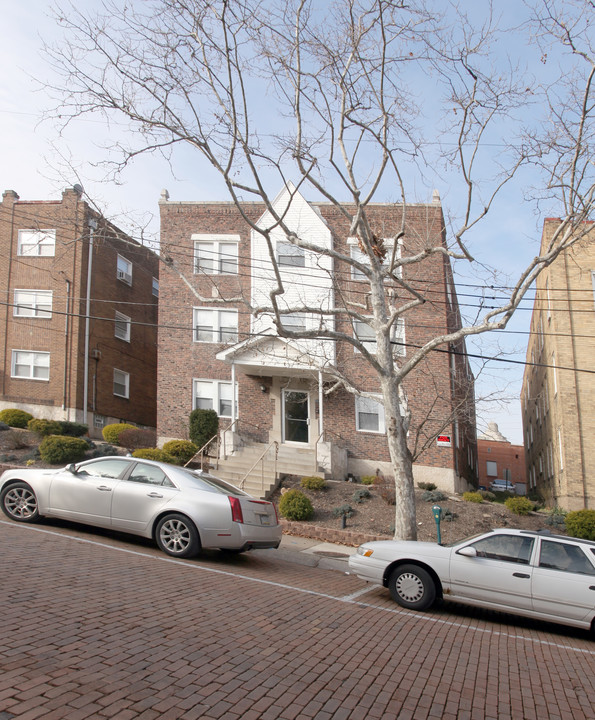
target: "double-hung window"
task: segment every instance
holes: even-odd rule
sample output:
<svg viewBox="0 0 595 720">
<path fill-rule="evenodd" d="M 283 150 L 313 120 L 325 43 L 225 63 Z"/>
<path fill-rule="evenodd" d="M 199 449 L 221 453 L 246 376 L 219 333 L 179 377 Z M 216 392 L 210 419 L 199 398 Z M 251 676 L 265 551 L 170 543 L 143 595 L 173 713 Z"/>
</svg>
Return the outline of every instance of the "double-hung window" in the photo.
<svg viewBox="0 0 595 720">
<path fill-rule="evenodd" d="M 117 279 L 129 285 L 132 285 L 132 263 L 122 256 L 118 255 L 117 258 Z"/>
<path fill-rule="evenodd" d="M 194 241 L 194 273 L 199 274 L 238 274 L 238 258 L 239 236 L 235 235 L 209 235 L 195 234 L 191 236 Z"/>
<path fill-rule="evenodd" d="M 52 314 L 52 290 L 14 290 L 14 305 L 13 314 L 17 317 L 27 317 L 50 318 Z"/>
<path fill-rule="evenodd" d="M 214 409 L 219 417 L 231 418 L 232 414 L 232 383 L 226 381 L 198 379 L 194 381 L 194 396 L 193 401 L 194 409 Z"/>
<path fill-rule="evenodd" d="M 128 399 L 129 397 L 130 381 L 130 377 L 129 373 L 114 368 L 113 373 L 113 394 L 120 397 Z"/>
<path fill-rule="evenodd" d="M 385 433 L 385 420 L 384 407 L 380 401 L 367 397 L 355 396 L 356 427 L 357 431 L 363 431 L 379 433 Z"/>
<path fill-rule="evenodd" d="M 289 331 L 296 332 L 304 332 L 306 329 L 306 315 L 299 313 L 288 313 L 280 315 L 283 326 Z"/>
<path fill-rule="evenodd" d="M 152 281 L 152 294 L 153 296 L 158 298 L 159 296 L 159 280 L 153 276 Z"/>
<path fill-rule="evenodd" d="M 277 261 L 279 266 L 292 267 L 305 267 L 305 253 L 304 249 L 288 242 L 277 242 Z"/>
<path fill-rule="evenodd" d="M 368 255 L 360 248 L 358 240 L 354 236 L 347 239 L 351 259 L 361 265 L 370 266 L 370 261 Z M 391 260 L 393 254 L 394 242 L 392 238 L 385 238 L 383 241 L 383 248 L 385 252 L 385 256 L 383 262 L 383 267 L 387 267 Z M 351 278 L 354 280 L 367 280 L 366 274 L 353 265 L 351 267 Z M 400 260 L 402 253 L 402 243 L 399 239 L 397 246 L 395 256 L 395 260 Z M 394 275 L 399 278 L 402 278 L 402 266 L 398 265 L 395 270 Z"/>
<path fill-rule="evenodd" d="M 353 323 L 355 337 L 360 340 L 370 354 L 376 354 L 377 348 L 375 332 L 370 325 L 362 321 L 354 320 Z M 403 318 L 398 318 L 391 328 L 391 340 L 394 356 L 403 356 L 406 354 L 405 341 L 405 324 Z M 356 348 L 355 353 L 360 351 Z"/>
<path fill-rule="evenodd" d="M 50 358 L 50 352 L 25 351 L 21 350 L 12 350 L 12 377 L 24 379 L 49 380 Z"/>
<path fill-rule="evenodd" d="M 237 310 L 225 310 L 198 308 L 193 309 L 194 342 L 223 343 L 230 343 L 237 342 L 238 336 L 238 314 Z"/>
<path fill-rule="evenodd" d="M 131 331 L 131 318 L 123 314 L 116 311 L 115 316 L 115 337 L 130 343 Z"/>
<path fill-rule="evenodd" d="M 56 230 L 30 230 L 24 229 L 18 231 L 18 239 L 17 254 L 20 256 L 55 256 Z"/>
</svg>

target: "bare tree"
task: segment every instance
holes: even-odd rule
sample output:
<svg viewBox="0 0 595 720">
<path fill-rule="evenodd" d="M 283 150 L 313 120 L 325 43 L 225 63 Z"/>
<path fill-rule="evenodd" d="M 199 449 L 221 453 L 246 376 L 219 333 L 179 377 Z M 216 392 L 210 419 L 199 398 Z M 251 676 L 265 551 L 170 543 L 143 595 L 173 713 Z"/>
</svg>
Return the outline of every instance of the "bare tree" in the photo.
<svg viewBox="0 0 595 720">
<path fill-rule="evenodd" d="M 311 0 L 155 0 L 151 3 L 123 1 L 106 4 L 101 14 L 87 14 L 73 7 L 58 13 L 67 40 L 46 50 L 61 79 L 47 86 L 57 91 L 60 115 L 68 123 L 89 112 L 127 119 L 133 131 L 129 146 L 120 145 L 120 172 L 140 153 L 159 152 L 175 158 L 175 146 L 192 147 L 218 171 L 245 221 L 267 241 L 275 280 L 266 301 L 249 311 L 271 313 L 280 335 L 290 338 L 322 338 L 354 345 L 377 373 L 385 409 L 387 438 L 396 486 L 395 538 L 416 538 L 412 463 L 403 408 L 403 381 L 434 349 L 462 343 L 465 337 L 504 328 L 540 271 L 577 240 L 593 204 L 592 129 L 594 64 L 583 15 L 594 13 L 591 1 L 566 2 L 556 16 L 552 0 L 537 1 L 524 36 L 534 31 L 542 44 L 557 42 L 561 79 L 546 87 L 528 79 L 502 50 L 511 31 L 490 13 L 478 23 L 476 6 L 470 19 L 458 5 L 421 0 L 343 0 L 322 5 Z M 431 338 L 402 358 L 395 353 L 394 330 L 402 318 L 429 300 L 408 278 L 408 271 L 437 256 L 474 264 L 474 253 L 469 243 L 479 222 L 488 215 L 498 193 L 529 162 L 547 173 L 541 189 L 558 202 L 563 216 L 549 247 L 523 269 L 505 302 L 470 321 Z M 298 334 L 283 324 L 281 299 L 288 292 L 276 262 L 272 236 L 281 231 L 297 247 L 353 267 L 369 281 L 369 313 L 350 301 L 323 311 L 372 326 L 375 353 L 353 332 L 342 332 L 321 322 L 318 329 Z M 333 204 L 349 223 L 350 235 L 357 238 L 363 261 L 296 235 L 268 192 L 289 182 Z M 439 244 L 422 241 L 414 253 L 397 254 L 398 243 L 408 235 L 407 203 L 439 164 L 462 191 L 462 213 Z M 391 199 L 402 208 L 401 225 L 387 250 L 370 220 L 369 206 L 378 197 Z M 265 228 L 243 211 L 245 200 L 260 200 L 273 220 Z M 291 307 L 292 312 L 321 314 L 321 307 L 305 303 Z M 362 391 L 339 373 L 335 379 L 353 393 Z M 487 147 L 495 142 L 501 145 L 496 158 Z"/>
</svg>

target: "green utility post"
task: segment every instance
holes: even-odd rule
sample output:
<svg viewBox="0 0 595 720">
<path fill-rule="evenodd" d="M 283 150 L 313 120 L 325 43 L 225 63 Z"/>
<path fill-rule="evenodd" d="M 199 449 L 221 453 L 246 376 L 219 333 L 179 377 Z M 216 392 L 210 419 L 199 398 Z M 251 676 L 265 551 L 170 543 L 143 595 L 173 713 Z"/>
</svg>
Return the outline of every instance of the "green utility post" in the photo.
<svg viewBox="0 0 595 720">
<path fill-rule="evenodd" d="M 437 529 L 437 540 L 438 544 L 441 544 L 441 539 L 440 524 L 442 512 L 441 506 L 435 504 L 432 508 L 433 515 L 436 523 Z"/>
</svg>

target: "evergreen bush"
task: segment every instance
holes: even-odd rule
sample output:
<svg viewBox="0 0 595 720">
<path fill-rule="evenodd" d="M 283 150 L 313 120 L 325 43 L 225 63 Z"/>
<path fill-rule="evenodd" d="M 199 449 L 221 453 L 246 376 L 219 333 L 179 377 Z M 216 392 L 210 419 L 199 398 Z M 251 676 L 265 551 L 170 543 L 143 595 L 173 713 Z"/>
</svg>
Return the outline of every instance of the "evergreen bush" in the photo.
<svg viewBox="0 0 595 720">
<path fill-rule="evenodd" d="M 129 429 L 136 429 L 136 426 L 128 423 L 113 423 L 105 426 L 102 431 L 102 435 L 104 440 L 109 443 L 115 445 L 119 445 L 119 437 L 122 432 Z"/>
<path fill-rule="evenodd" d="M 27 424 L 27 429 L 43 437 L 50 435 L 63 435 L 60 422 L 46 419 L 30 419 Z"/>
<path fill-rule="evenodd" d="M 141 449 L 136 449 L 132 454 L 133 457 L 141 459 L 145 459 L 172 464 L 176 464 L 176 458 L 163 450 L 156 448 L 143 448 Z"/>
<path fill-rule="evenodd" d="M 326 488 L 326 483 L 324 479 L 320 477 L 314 476 L 309 476 L 301 478 L 301 486 L 306 489 L 313 490 L 322 490 Z"/>
<path fill-rule="evenodd" d="M 181 465 L 189 462 L 199 449 L 194 443 L 188 440 L 170 440 L 163 445 L 163 450 L 174 457 Z"/>
<path fill-rule="evenodd" d="M 0 421 L 5 423 L 14 428 L 26 429 L 29 421 L 33 419 L 33 415 L 20 409 L 14 408 L 8 408 L 0 411 Z"/>
<path fill-rule="evenodd" d="M 484 499 L 482 493 L 473 491 L 470 491 L 463 493 L 463 500 L 467 502 L 482 503 Z"/>
<path fill-rule="evenodd" d="M 219 419 L 214 409 L 195 409 L 190 413 L 189 420 L 189 436 L 191 441 L 200 449 L 204 447 L 209 441 L 217 435 L 219 424 Z"/>
<path fill-rule="evenodd" d="M 279 511 L 282 516 L 289 520 L 293 520 L 297 521 L 308 520 L 313 516 L 314 510 L 311 502 L 305 494 L 296 489 L 291 489 L 282 495 L 279 504 Z"/>
<path fill-rule="evenodd" d="M 372 493 L 366 488 L 357 488 L 353 494 L 352 499 L 354 501 L 357 503 L 362 503 L 364 499 L 370 498 Z"/>
<path fill-rule="evenodd" d="M 59 434 L 75 437 L 80 437 L 88 433 L 88 426 L 84 424 L 68 421 L 58 421 L 61 427 L 61 433 Z"/>
<path fill-rule="evenodd" d="M 533 504 L 527 497 L 522 496 L 520 497 L 510 497 L 505 500 L 505 506 L 513 513 L 517 515 L 524 516 L 528 515 L 533 509 Z"/>
<path fill-rule="evenodd" d="M 565 524 L 568 535 L 578 538 L 595 541 L 595 509 L 584 509 L 582 510 L 568 512 L 565 517 Z"/>
<path fill-rule="evenodd" d="M 40 444 L 39 449 L 40 456 L 43 461 L 51 464 L 65 464 L 73 462 L 77 462 L 83 459 L 88 448 L 88 444 L 83 439 L 60 435 L 49 435 L 44 438 Z"/>
</svg>

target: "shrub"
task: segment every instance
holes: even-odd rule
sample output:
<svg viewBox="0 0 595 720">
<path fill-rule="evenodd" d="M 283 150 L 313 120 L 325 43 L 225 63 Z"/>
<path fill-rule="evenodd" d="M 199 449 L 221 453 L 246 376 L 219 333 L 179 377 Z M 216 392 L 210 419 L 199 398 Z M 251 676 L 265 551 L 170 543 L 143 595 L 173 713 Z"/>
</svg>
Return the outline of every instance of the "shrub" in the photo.
<svg viewBox="0 0 595 720">
<path fill-rule="evenodd" d="M 376 479 L 377 476 L 363 476 L 361 479 L 362 484 L 367 485 L 372 485 L 375 483 Z"/>
<path fill-rule="evenodd" d="M 394 483 L 392 480 L 387 481 L 387 480 L 383 478 L 379 481 L 377 478 L 376 482 L 376 486 L 378 490 L 378 493 L 383 500 L 389 505 L 396 505 L 396 493 Z"/>
<path fill-rule="evenodd" d="M 480 492 L 469 491 L 462 494 L 463 500 L 467 502 L 482 503 L 484 499 L 482 493 Z"/>
<path fill-rule="evenodd" d="M 68 436 L 58 435 L 49 435 L 43 439 L 39 447 L 40 456 L 43 461 L 52 464 L 57 464 L 77 462 L 83 459 L 88 448 L 87 443 L 81 439 Z"/>
<path fill-rule="evenodd" d="M 84 424 L 68 421 L 58 421 L 61 427 L 61 434 L 63 435 L 75 437 L 80 437 L 88 433 L 88 426 Z"/>
<path fill-rule="evenodd" d="M 279 511 L 282 516 L 289 520 L 308 520 L 314 515 L 314 510 L 311 502 L 307 496 L 297 489 L 292 489 L 282 495 L 279 504 Z"/>
<path fill-rule="evenodd" d="M 133 450 L 151 447 L 155 447 L 156 443 L 156 435 L 155 431 L 133 427 L 125 429 L 118 434 L 118 442 L 120 446 Z"/>
<path fill-rule="evenodd" d="M 25 429 L 29 421 L 33 419 L 33 415 L 25 411 L 15 408 L 8 408 L 0 411 L 0 420 L 12 427 Z"/>
<path fill-rule="evenodd" d="M 63 434 L 61 431 L 61 424 L 57 421 L 42 419 L 31 419 L 27 424 L 27 429 L 43 437 L 50 435 L 58 435 Z"/>
<path fill-rule="evenodd" d="M 198 450 L 199 449 L 193 442 L 186 440 L 170 440 L 163 445 L 163 450 L 169 454 L 175 457 L 180 464 L 184 464 L 191 460 Z"/>
<path fill-rule="evenodd" d="M 128 423 L 115 423 L 113 424 L 109 424 L 104 427 L 102 431 L 102 435 L 104 440 L 109 443 L 115 445 L 119 444 L 119 435 L 125 430 L 132 429 L 136 429 L 136 426 Z"/>
<path fill-rule="evenodd" d="M 418 484 L 418 488 L 422 490 L 431 491 L 433 491 L 437 489 L 437 487 L 435 483 L 429 482 L 419 482 Z"/>
<path fill-rule="evenodd" d="M 369 490 L 365 488 L 359 488 L 355 490 L 352 499 L 357 503 L 362 503 L 364 499 L 372 497 Z"/>
<path fill-rule="evenodd" d="M 344 516 L 347 518 L 351 518 L 355 512 L 351 506 L 347 504 L 337 507 L 332 509 L 332 513 L 334 517 L 340 517 Z"/>
<path fill-rule="evenodd" d="M 510 497 L 505 500 L 505 506 L 513 513 L 517 515 L 524 516 L 529 514 L 529 512 L 533 510 L 533 503 L 527 498 L 522 496 L 520 497 Z"/>
<path fill-rule="evenodd" d="M 449 497 L 441 491 L 437 490 L 432 491 L 425 491 L 422 495 L 422 500 L 429 502 L 437 502 L 445 500 Z"/>
<path fill-rule="evenodd" d="M 449 509 L 443 509 L 442 512 L 441 517 L 442 521 L 450 522 L 454 521 L 457 517 L 456 513 Z"/>
<path fill-rule="evenodd" d="M 567 512 L 564 508 L 555 507 L 549 511 L 545 520 L 545 524 L 555 527 L 559 529 L 564 529 Z"/>
<path fill-rule="evenodd" d="M 3 439 L 5 449 L 15 450 L 18 449 L 23 449 L 29 447 L 29 443 L 26 436 L 22 433 L 20 433 L 15 430 L 11 428 L 7 431 L 6 435 Z"/>
<path fill-rule="evenodd" d="M 176 458 L 163 450 L 156 448 L 142 448 L 140 449 L 136 449 L 132 454 L 133 457 L 141 459 L 145 459 L 172 464 L 176 464 Z"/>
<path fill-rule="evenodd" d="M 584 509 L 582 510 L 568 512 L 565 518 L 566 531 L 570 536 L 590 540 L 595 540 L 595 510 L 591 509 Z"/>
<path fill-rule="evenodd" d="M 484 490 L 479 491 L 479 492 L 484 500 L 490 502 L 494 502 L 496 499 L 496 495 L 490 491 Z"/>
<path fill-rule="evenodd" d="M 200 449 L 204 447 L 211 439 L 217 435 L 219 424 L 219 419 L 214 409 L 195 409 L 190 413 L 189 420 L 189 436 L 191 441 Z"/>
<path fill-rule="evenodd" d="M 9 430 L 10 426 L 7 423 L 3 422 L 0 421 L 0 432 Z"/>
<path fill-rule="evenodd" d="M 301 486 L 306 489 L 313 490 L 322 490 L 326 488 L 326 484 L 325 479 L 320 477 L 314 476 L 309 476 L 301 478 Z"/>
</svg>

